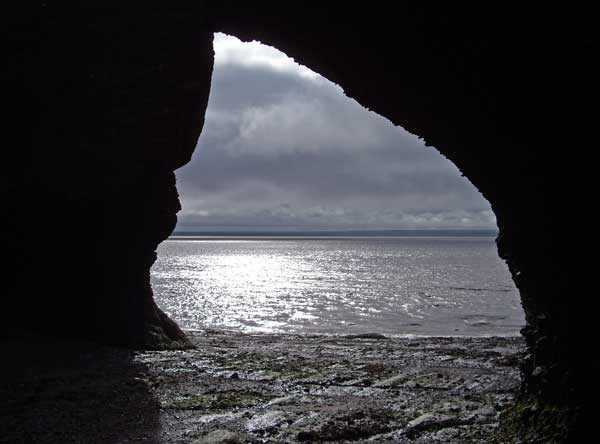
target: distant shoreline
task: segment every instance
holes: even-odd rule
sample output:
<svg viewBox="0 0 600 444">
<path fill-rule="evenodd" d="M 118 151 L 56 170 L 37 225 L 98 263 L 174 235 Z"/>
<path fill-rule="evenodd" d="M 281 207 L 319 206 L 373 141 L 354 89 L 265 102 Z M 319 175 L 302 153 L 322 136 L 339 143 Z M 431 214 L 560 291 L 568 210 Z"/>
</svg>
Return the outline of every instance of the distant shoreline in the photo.
<svg viewBox="0 0 600 444">
<path fill-rule="evenodd" d="M 473 240 L 477 239 L 482 240 L 494 240 L 496 237 L 489 236 L 229 236 L 205 236 L 191 235 L 189 236 L 170 236 L 166 241 L 337 241 L 366 240 L 408 240 L 408 239 L 421 240 L 431 239 L 446 240 L 454 239 Z"/>
<path fill-rule="evenodd" d="M 382 239 L 393 238 L 495 238 L 499 233 L 495 230 L 347 230 L 283 231 L 244 231 L 240 230 L 230 231 L 192 231 L 176 230 L 168 239 L 183 239 L 252 239 L 337 239 L 344 238 L 353 239 L 376 238 Z"/>
</svg>

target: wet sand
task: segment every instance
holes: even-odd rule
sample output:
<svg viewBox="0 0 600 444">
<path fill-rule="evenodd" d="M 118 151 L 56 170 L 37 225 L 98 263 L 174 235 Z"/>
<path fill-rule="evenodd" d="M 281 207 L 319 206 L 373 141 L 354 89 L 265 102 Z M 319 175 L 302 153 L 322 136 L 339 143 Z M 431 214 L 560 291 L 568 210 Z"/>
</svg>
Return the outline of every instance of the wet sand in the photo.
<svg viewBox="0 0 600 444">
<path fill-rule="evenodd" d="M 375 335 L 359 337 L 246 334 L 222 331 L 189 332 L 196 349 L 181 351 L 155 351 L 135 352 L 81 343 L 67 343 L 33 338 L 6 343 L 0 390 L 0 443 L 125 443 L 130 442 L 173 443 L 486 443 L 497 426 L 500 412 L 515 395 L 519 382 L 518 361 L 523 349 L 522 338 L 385 338 Z"/>
</svg>

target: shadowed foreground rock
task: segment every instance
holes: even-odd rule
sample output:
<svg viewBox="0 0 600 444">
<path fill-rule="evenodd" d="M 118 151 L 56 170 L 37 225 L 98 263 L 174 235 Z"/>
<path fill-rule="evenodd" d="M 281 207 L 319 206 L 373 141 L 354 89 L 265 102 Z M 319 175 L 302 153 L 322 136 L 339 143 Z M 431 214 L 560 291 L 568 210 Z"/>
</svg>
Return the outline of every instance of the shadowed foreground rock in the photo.
<svg viewBox="0 0 600 444">
<path fill-rule="evenodd" d="M 23 443 L 114 443 L 139 441 L 165 444 L 298 443 L 441 443 L 445 444 L 488 443 L 490 434 L 497 429 L 500 412 L 515 396 L 519 381 L 517 364 L 523 349 L 522 338 L 445 338 L 399 339 L 280 335 L 248 335 L 215 331 L 189 333 L 197 349 L 184 351 L 130 352 L 81 344 L 63 345 L 58 349 L 47 343 L 44 358 L 51 359 L 51 353 L 58 353 L 63 363 L 45 367 L 32 374 L 18 372 L 4 376 L 0 394 L 6 404 L 2 411 L 4 420 L 0 426 L 0 442 Z M 39 348 L 31 347 L 29 352 L 22 349 L 5 354 L 19 370 L 27 360 L 36 359 Z M 99 377 L 100 383 L 89 383 Z"/>
<path fill-rule="evenodd" d="M 592 426 L 591 414 L 597 402 L 599 359 L 587 346 L 598 341 L 596 314 L 591 300 L 588 274 L 582 272 L 583 241 L 573 241 L 571 233 L 581 233 L 580 214 L 591 205 L 584 166 L 588 161 L 588 148 L 596 138 L 596 111 L 590 112 L 597 89 L 593 12 L 560 8 L 460 7 L 454 4 L 430 9 L 411 5 L 392 10 L 386 3 L 327 5 L 260 2 L 179 2 L 174 6 L 149 2 L 140 8 L 93 1 L 73 7 L 47 1 L 3 14 L 3 25 L 8 46 L 4 103 L 9 119 L 5 134 L 2 244 L 7 258 L 2 334 L 9 335 L 25 326 L 58 335 L 142 348 L 185 347 L 185 336 L 154 304 L 148 271 L 154 260 L 156 246 L 172 232 L 179 207 L 173 171 L 189 160 L 203 125 L 213 63 L 212 32 L 219 31 L 273 45 L 342 86 L 349 96 L 421 137 L 453 161 L 491 203 L 499 224 L 498 247 L 521 293 L 527 321 L 524 333 L 529 351 L 522 363 L 523 389 L 506 431 L 532 442 L 578 442 Z"/>
</svg>

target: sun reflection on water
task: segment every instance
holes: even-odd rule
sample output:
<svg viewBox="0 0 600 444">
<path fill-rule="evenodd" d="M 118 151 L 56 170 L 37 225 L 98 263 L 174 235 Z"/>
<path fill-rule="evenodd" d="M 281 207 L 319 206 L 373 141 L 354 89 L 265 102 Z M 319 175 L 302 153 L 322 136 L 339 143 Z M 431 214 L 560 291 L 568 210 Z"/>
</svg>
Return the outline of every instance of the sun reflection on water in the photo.
<svg viewBox="0 0 600 444">
<path fill-rule="evenodd" d="M 495 334 L 519 331 L 522 317 L 517 294 L 503 265 L 494 253 L 493 244 L 469 243 L 462 245 L 447 245 L 445 250 L 431 244 L 365 241 L 353 244 L 346 241 L 184 241 L 165 241 L 159 252 L 159 258 L 152 271 L 153 284 L 159 305 L 185 328 L 225 328 L 253 332 L 280 332 L 335 333 L 363 331 L 375 331 L 387 334 L 414 332 L 426 334 L 475 334 L 472 317 L 477 316 L 479 332 L 493 330 Z"/>
</svg>

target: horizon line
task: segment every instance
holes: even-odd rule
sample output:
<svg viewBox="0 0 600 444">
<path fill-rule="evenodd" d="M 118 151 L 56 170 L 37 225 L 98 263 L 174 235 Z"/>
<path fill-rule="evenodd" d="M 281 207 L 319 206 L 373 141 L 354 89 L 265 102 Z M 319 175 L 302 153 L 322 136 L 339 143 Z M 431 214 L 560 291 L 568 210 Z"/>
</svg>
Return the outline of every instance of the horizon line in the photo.
<svg viewBox="0 0 600 444">
<path fill-rule="evenodd" d="M 168 237 L 192 237 L 196 236 L 213 237 L 221 237 L 225 236 L 234 237 L 246 236 L 247 237 L 275 237 L 279 236 L 292 237 L 353 237 L 428 237 L 496 237 L 499 233 L 497 229 L 311 229 L 216 229 L 192 230 L 189 229 L 185 230 L 176 230 Z"/>
</svg>

